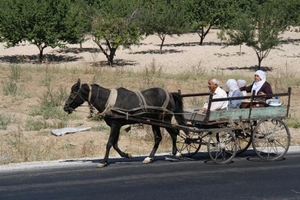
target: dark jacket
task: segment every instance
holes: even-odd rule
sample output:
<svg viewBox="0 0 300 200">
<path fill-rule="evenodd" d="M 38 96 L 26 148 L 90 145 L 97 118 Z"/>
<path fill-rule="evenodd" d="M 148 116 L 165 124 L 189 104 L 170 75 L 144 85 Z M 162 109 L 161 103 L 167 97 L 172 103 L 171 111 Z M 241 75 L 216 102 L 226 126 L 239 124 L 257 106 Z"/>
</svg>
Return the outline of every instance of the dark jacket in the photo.
<svg viewBox="0 0 300 200">
<path fill-rule="evenodd" d="M 257 93 L 258 94 L 261 92 L 265 93 L 266 95 L 271 94 L 273 94 L 271 86 L 268 82 L 265 82 Z M 246 87 L 246 86 L 239 89 L 242 91 L 244 90 L 248 92 L 251 92 L 253 84 L 252 82 L 252 84 Z"/>
</svg>

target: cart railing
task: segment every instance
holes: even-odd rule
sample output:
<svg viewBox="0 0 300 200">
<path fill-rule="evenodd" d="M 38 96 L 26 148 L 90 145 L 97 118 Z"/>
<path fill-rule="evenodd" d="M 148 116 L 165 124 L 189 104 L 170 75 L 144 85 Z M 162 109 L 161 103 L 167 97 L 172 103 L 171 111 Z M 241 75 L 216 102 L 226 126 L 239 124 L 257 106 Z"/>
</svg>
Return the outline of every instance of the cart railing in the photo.
<svg viewBox="0 0 300 200">
<path fill-rule="evenodd" d="M 193 112 L 185 112 L 184 117 L 189 121 L 196 123 L 201 123 L 205 124 L 229 122 L 241 120 L 247 120 L 247 121 L 260 119 L 265 118 L 287 118 L 289 113 L 290 104 L 291 88 L 288 88 L 288 91 L 285 93 L 278 93 L 270 95 L 254 95 L 255 93 L 249 96 L 237 97 L 233 97 L 213 99 L 212 94 L 208 93 L 183 94 L 182 93 L 182 97 L 189 97 L 202 96 L 209 95 L 209 100 L 207 112 L 204 114 L 198 114 L 197 111 Z M 249 100 L 249 108 L 238 109 L 224 110 L 210 111 L 211 103 L 221 101 L 237 100 L 237 99 L 245 100 Z M 282 96 L 287 96 L 288 98 L 287 104 L 279 107 L 274 107 L 268 106 L 270 107 L 253 108 L 253 105 L 260 103 L 266 103 L 263 101 L 255 101 L 255 99 L 261 99 L 277 97 L 281 97 Z"/>
</svg>

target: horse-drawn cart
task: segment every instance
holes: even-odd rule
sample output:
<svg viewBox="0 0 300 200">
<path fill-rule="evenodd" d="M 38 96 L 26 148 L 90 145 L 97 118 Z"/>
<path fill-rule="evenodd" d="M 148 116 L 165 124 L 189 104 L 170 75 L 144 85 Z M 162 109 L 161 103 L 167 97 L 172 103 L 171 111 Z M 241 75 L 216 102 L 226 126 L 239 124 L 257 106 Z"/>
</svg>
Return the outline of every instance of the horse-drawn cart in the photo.
<svg viewBox="0 0 300 200">
<path fill-rule="evenodd" d="M 290 136 L 289 129 L 282 120 L 288 116 L 290 104 L 291 89 L 289 88 L 287 92 L 267 96 L 263 95 L 214 99 L 209 93 L 183 94 L 176 92 L 170 93 L 161 88 L 152 88 L 138 92 L 134 92 L 123 88 L 119 88 L 111 90 L 102 87 L 96 84 L 91 85 L 83 84 L 79 81 L 72 87 L 70 96 L 66 102 L 64 108 L 66 112 L 71 113 L 79 106 L 88 101 L 90 108 L 95 108 L 99 111 L 98 115 L 105 120 L 106 124 L 111 127 L 109 139 L 107 143 L 105 156 L 98 166 L 99 167 L 107 166 L 110 148 L 113 147 L 122 157 L 131 158 L 131 154 L 121 151 L 118 145 L 118 140 L 121 127 L 127 124 L 134 124 L 138 123 L 151 125 L 153 131 L 155 144 L 149 156 L 145 158 L 144 163 L 152 162 L 157 149 L 162 138 L 160 128 L 165 128 L 170 134 L 172 141 L 172 154 L 176 156 L 193 156 L 198 152 L 202 145 L 206 145 L 210 157 L 216 163 L 229 163 L 236 155 L 246 151 L 251 144 L 254 150 L 259 157 L 267 161 L 276 160 L 282 158 L 288 150 L 290 143 Z M 192 97 L 205 96 L 209 98 L 208 111 L 204 114 L 197 114 L 197 111 L 193 111 L 184 110 L 182 98 Z M 212 103 L 218 101 L 225 101 L 241 99 L 249 102 L 245 108 L 230 110 L 209 111 Z M 285 97 L 285 104 L 281 105 L 275 98 L 275 104 L 255 101 L 255 99 L 262 98 L 267 98 L 272 99 L 275 97 Z M 176 123 L 172 123 L 173 116 L 176 120 Z"/>
<path fill-rule="evenodd" d="M 210 96 L 209 105 L 213 102 L 234 99 L 242 99 L 248 102 L 248 108 L 212 111 L 205 114 L 197 114 L 197 110 L 184 112 L 184 116 L 190 126 L 188 135 L 182 133 L 179 135 L 178 144 L 179 151 L 183 152 L 188 156 L 192 156 L 197 153 L 202 145 L 207 145 L 207 150 L 212 160 L 217 163 L 227 163 L 231 161 L 236 154 L 240 154 L 247 150 L 252 143 L 253 149 L 258 156 L 264 160 L 269 161 L 276 160 L 282 158 L 288 150 L 290 143 L 290 132 L 283 120 L 288 117 L 290 102 L 291 88 L 285 93 L 274 94 L 268 97 L 286 97 L 287 104 L 283 105 L 278 100 L 274 99 L 273 104 L 271 99 L 261 108 L 261 102 L 254 101 L 264 95 L 255 96 L 215 99 Z M 201 96 L 204 94 L 191 94 L 181 95 L 184 97 L 193 97 L 197 95 Z"/>
</svg>

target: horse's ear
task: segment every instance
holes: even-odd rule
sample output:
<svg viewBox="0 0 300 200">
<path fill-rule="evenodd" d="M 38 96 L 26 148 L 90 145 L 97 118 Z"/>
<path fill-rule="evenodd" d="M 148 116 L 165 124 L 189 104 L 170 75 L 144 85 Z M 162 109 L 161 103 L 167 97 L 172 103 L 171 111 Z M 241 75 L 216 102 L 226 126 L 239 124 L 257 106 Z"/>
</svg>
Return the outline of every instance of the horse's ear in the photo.
<svg viewBox="0 0 300 200">
<path fill-rule="evenodd" d="M 77 84 L 80 89 L 81 87 L 81 81 L 79 77 L 77 83 Z"/>
</svg>

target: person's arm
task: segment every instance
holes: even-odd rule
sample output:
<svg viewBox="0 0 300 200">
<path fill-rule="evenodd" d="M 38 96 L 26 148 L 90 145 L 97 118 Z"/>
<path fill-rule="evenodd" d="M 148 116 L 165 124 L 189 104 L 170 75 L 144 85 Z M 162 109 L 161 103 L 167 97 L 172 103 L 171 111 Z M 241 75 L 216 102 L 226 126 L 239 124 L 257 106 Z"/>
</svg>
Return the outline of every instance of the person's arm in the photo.
<svg viewBox="0 0 300 200">
<path fill-rule="evenodd" d="M 265 82 L 262 86 L 258 92 L 258 94 L 262 94 L 260 95 L 267 94 L 273 94 L 271 86 L 269 83 Z"/>
<path fill-rule="evenodd" d="M 249 93 L 250 92 L 251 92 L 253 84 L 253 82 L 251 85 L 242 87 L 241 86 L 240 91 L 245 91 Z"/>
<path fill-rule="evenodd" d="M 222 109 L 223 103 L 223 101 L 219 101 L 217 102 L 212 102 L 211 104 L 210 111 L 214 111 L 217 110 Z M 198 114 L 203 114 L 208 108 L 208 103 L 209 102 L 205 103 L 203 107 L 198 111 Z M 225 98 L 228 96 L 223 97 L 222 95 L 221 97 L 216 94 L 216 95 L 213 96 L 213 99 L 220 98 Z"/>
<path fill-rule="evenodd" d="M 208 106 L 208 102 L 206 102 L 203 106 L 198 112 L 198 114 L 202 114 L 207 110 Z"/>
<path fill-rule="evenodd" d="M 268 82 L 265 82 L 263 86 L 265 94 L 273 94 L 271 86 Z"/>
</svg>

